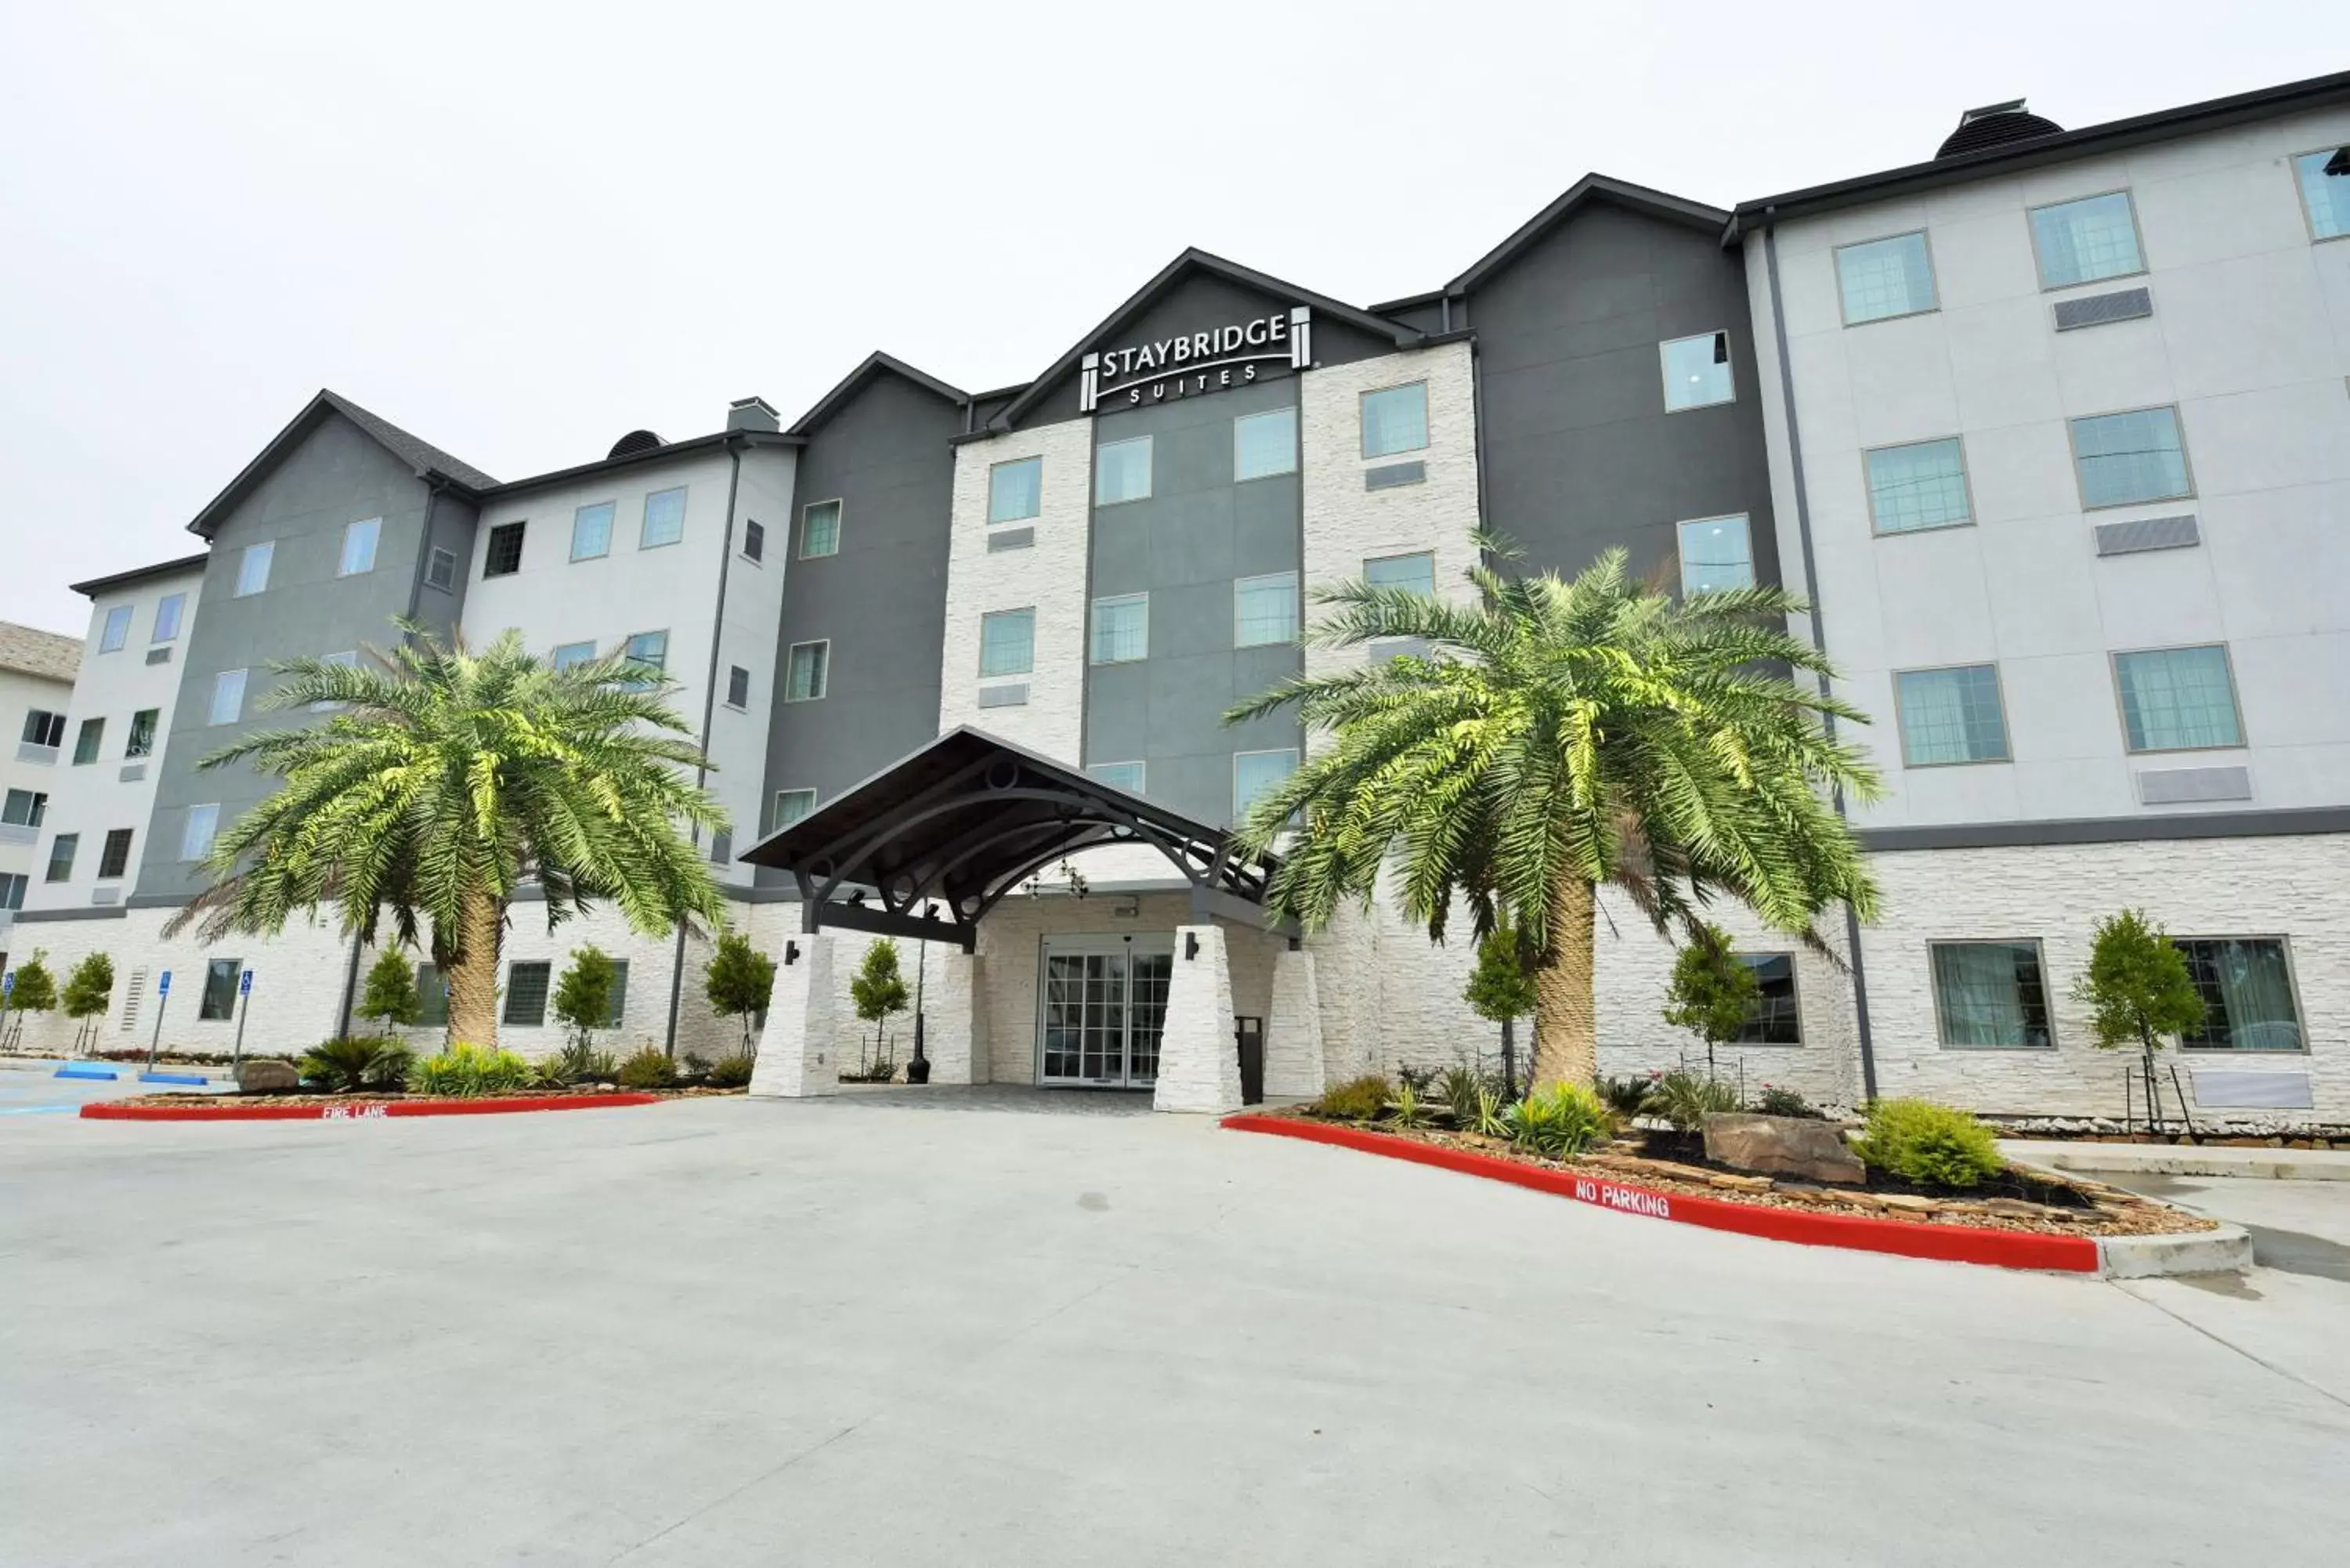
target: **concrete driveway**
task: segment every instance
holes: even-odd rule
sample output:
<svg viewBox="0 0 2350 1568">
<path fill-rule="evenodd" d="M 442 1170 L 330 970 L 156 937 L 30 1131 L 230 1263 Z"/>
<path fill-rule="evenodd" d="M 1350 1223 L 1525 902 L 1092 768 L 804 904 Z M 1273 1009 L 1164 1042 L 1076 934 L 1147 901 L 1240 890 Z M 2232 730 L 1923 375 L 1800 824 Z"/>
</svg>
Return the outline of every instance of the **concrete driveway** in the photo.
<svg viewBox="0 0 2350 1568">
<path fill-rule="evenodd" d="M 35 1116 L 0 1124 L 0 1563 L 39 1564 L 1461 1564 L 1701 1562 L 1752 1565 L 2318 1563 L 2350 1539 L 2350 1401 L 2340 1349 L 2350 1314 L 2322 1319 L 2166 1282 L 2159 1298 L 2093 1282 L 1791 1247 L 1627 1217 L 1446 1173 L 1161 1116 L 1034 1115 L 1014 1103 L 949 1116 L 894 1098 L 792 1105 L 727 1098 L 602 1113 L 322 1125 L 140 1126 Z"/>
</svg>

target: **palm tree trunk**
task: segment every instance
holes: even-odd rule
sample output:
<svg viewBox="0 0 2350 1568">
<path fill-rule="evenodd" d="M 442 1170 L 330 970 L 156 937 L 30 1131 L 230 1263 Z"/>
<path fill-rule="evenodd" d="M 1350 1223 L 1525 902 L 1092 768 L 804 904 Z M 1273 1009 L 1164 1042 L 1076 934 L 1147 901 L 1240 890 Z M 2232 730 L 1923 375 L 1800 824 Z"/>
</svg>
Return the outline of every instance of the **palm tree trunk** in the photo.
<svg viewBox="0 0 2350 1568">
<path fill-rule="evenodd" d="M 1545 963 L 1534 973 L 1536 1004 L 1535 1037 L 1529 1079 L 1533 1088 L 1561 1082 L 1589 1085 L 1596 1075 L 1594 928 L 1596 894 L 1592 883 L 1569 874 L 1554 885 Z"/>
<path fill-rule="evenodd" d="M 496 980 L 504 913 L 496 898 L 487 894 L 468 894 L 461 907 L 458 940 L 447 974 L 449 1025 L 452 1040 L 487 1048 L 495 1046 L 497 1020 Z"/>
</svg>

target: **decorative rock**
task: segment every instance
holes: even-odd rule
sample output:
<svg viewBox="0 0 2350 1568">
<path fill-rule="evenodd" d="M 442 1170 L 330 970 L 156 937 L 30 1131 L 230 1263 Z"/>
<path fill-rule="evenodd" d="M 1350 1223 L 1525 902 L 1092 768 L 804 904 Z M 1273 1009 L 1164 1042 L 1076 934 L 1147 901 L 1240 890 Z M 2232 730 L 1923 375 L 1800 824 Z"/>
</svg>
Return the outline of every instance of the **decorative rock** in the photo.
<svg viewBox="0 0 2350 1568">
<path fill-rule="evenodd" d="M 299 1087 L 299 1075 L 292 1064 L 280 1060 L 262 1058 L 244 1061 L 239 1064 L 236 1072 L 236 1081 L 240 1091 L 247 1093 L 292 1092 Z"/>
<path fill-rule="evenodd" d="M 1907 1212 L 1924 1213 L 1938 1212 L 1943 1205 L 1937 1199 L 1916 1195 L 1888 1193 L 1875 1195 L 1878 1203 L 1885 1207 Z"/>
<path fill-rule="evenodd" d="M 1989 1212 L 2005 1217 L 2035 1220 L 2045 1220 L 2054 1211 L 2043 1205 L 2022 1199 L 1994 1197 L 1983 1200 L 1981 1206 Z"/>
<path fill-rule="evenodd" d="M 1704 1119 L 1705 1150 L 1709 1158 L 1743 1169 L 1794 1175 L 1823 1182 L 1859 1185 L 1866 1179 L 1863 1163 L 1846 1143 L 1839 1127 L 1815 1119 L 1733 1113 L 1708 1115 Z"/>
<path fill-rule="evenodd" d="M 1719 1174 L 1713 1174 L 1706 1179 L 1709 1186 L 1721 1189 L 1737 1191 L 1762 1191 L 1771 1189 L 1774 1184 L 1768 1177 L 1746 1177 Z"/>
</svg>

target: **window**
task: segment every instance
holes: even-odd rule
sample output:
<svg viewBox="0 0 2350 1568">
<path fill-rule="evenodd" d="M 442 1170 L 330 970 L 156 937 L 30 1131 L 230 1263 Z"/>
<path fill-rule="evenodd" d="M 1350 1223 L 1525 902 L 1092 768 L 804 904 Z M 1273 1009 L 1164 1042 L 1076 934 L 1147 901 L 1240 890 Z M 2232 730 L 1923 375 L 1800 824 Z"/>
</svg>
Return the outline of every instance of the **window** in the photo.
<svg viewBox="0 0 2350 1568">
<path fill-rule="evenodd" d="M 779 831 L 811 815 L 816 807 L 816 791 L 812 788 L 779 790 L 775 796 L 774 831 Z"/>
<path fill-rule="evenodd" d="M 1094 602 L 1091 662 L 1097 665 L 1144 659 L 1148 654 L 1148 594 L 1139 594 L 1097 599 Z"/>
<path fill-rule="evenodd" d="M 1107 785 L 1137 794 L 1143 794 L 1147 764 L 1140 761 L 1093 763 L 1087 768 L 1087 775 Z"/>
<path fill-rule="evenodd" d="M 1233 802 L 1233 823 L 1244 823 L 1257 801 L 1289 777 L 1298 766 L 1298 753 L 1293 749 L 1235 753 L 1233 763 L 1234 794 Z"/>
<path fill-rule="evenodd" d="M 538 1026 L 544 1022 L 549 987 L 550 965 L 547 961 L 517 961 L 509 962 L 507 990 L 501 1022 L 506 1025 Z"/>
<path fill-rule="evenodd" d="M 1896 673 L 1898 715 L 1904 763 L 1911 767 L 2010 760 L 1995 666 L 1981 665 Z"/>
<path fill-rule="evenodd" d="M 338 575 L 347 576 L 370 572 L 375 565 L 380 527 L 380 517 L 352 522 L 346 527 Z"/>
<path fill-rule="evenodd" d="M 743 667 L 733 666 L 729 670 L 726 701 L 728 705 L 738 710 L 747 708 L 751 673 Z"/>
<path fill-rule="evenodd" d="M 263 592 L 267 588 L 274 555 L 274 541 L 245 547 L 241 557 L 234 597 L 246 597 Z"/>
<path fill-rule="evenodd" d="M 811 504 L 802 511 L 800 557 L 804 559 L 834 556 L 838 551 L 842 504 L 838 499 Z"/>
<path fill-rule="evenodd" d="M 677 543 L 682 538 L 687 494 L 687 487 L 680 486 L 649 493 L 645 498 L 640 529 L 639 548 L 653 548 Z"/>
<path fill-rule="evenodd" d="M 1234 584 L 1234 647 L 1247 647 L 1294 642 L 1298 631 L 1298 574 L 1292 571 L 1239 579 Z"/>
<path fill-rule="evenodd" d="M 755 563 L 764 561 L 764 527 L 762 524 L 754 520 L 746 520 L 742 554 L 747 559 Z"/>
<path fill-rule="evenodd" d="M 321 655 L 320 662 L 325 665 L 353 670 L 360 668 L 360 656 L 355 649 Z M 325 700 L 309 704 L 310 711 L 338 711 L 348 707 L 347 703 L 332 700 Z"/>
<path fill-rule="evenodd" d="M 2175 409 L 2165 407 L 2071 420 L 2070 426 L 2083 504 L 2085 508 L 2107 507 L 2186 497 L 2192 493 L 2185 452 Z"/>
<path fill-rule="evenodd" d="M 99 651 L 102 653 L 116 651 L 125 647 L 131 614 L 131 607 L 128 605 L 111 607 L 106 613 L 100 636 Z"/>
<path fill-rule="evenodd" d="M 1835 254 L 1845 325 L 1849 326 L 1934 310 L 1938 304 L 1932 267 L 1925 234 L 1921 232 L 1839 247 Z"/>
<path fill-rule="evenodd" d="M 67 723 L 66 714 L 35 709 L 28 711 L 21 737 L 23 743 L 54 749 L 62 745 Z"/>
<path fill-rule="evenodd" d="M 159 709 L 137 711 L 132 717 L 124 753 L 126 761 L 151 756 L 160 716 Z"/>
<path fill-rule="evenodd" d="M 1737 960 L 1753 972 L 1761 992 L 1734 1039 L 1737 1044 L 1773 1045 L 1798 1045 L 1802 1043 L 1794 958 L 1786 953 L 1738 954 Z"/>
<path fill-rule="evenodd" d="M 2053 1045 L 2039 946 L 2033 940 L 1929 943 L 1930 962 L 1941 1045 L 1951 1048 L 2043 1049 Z"/>
<path fill-rule="evenodd" d="M 2350 149 L 2328 148 L 2296 156 L 2293 161 L 2304 209 L 2314 239 L 2323 241 L 2350 234 L 2350 172 L 2329 173 L 2329 165 L 2341 164 L 2350 170 Z"/>
<path fill-rule="evenodd" d="M 1291 473 L 1297 471 L 1297 409 L 1290 407 L 1237 418 L 1234 421 L 1234 477 L 1236 482 Z"/>
<path fill-rule="evenodd" d="M 625 646 L 625 656 L 629 664 L 650 674 L 658 675 L 665 670 L 668 633 L 665 629 L 635 634 L 629 638 Z"/>
<path fill-rule="evenodd" d="M 1425 382 L 1363 393 L 1360 401 L 1360 451 L 1366 459 L 1425 449 L 1429 444 Z"/>
<path fill-rule="evenodd" d="M 1152 437 L 1143 437 L 1106 443 L 1097 449 L 1096 462 L 1096 505 L 1109 505 L 1149 498 L 1152 493 Z"/>
<path fill-rule="evenodd" d="M 1879 535 L 1967 524 L 1971 519 L 1960 441 L 1955 438 L 1872 450 L 1865 455 L 1873 530 Z"/>
<path fill-rule="evenodd" d="M 241 958 L 213 959 L 207 963 L 198 1015 L 200 1021 L 227 1021 L 234 1017 L 242 968 Z"/>
<path fill-rule="evenodd" d="M 788 651 L 785 701 L 820 700 L 827 691 L 829 643 L 828 639 L 792 645 Z"/>
<path fill-rule="evenodd" d="M 78 834 L 59 834 L 54 838 L 46 873 L 46 881 L 52 883 L 70 880 L 78 841 Z"/>
<path fill-rule="evenodd" d="M 108 831 L 103 841 L 98 879 L 104 880 L 119 879 L 125 876 L 135 831 L 130 828 L 120 828 Z"/>
<path fill-rule="evenodd" d="M 526 522 L 518 521 L 494 526 L 490 532 L 486 550 L 484 574 L 486 578 L 514 574 L 518 571 L 522 561 Z"/>
<path fill-rule="evenodd" d="M 1031 457 L 993 464 L 990 472 L 988 522 L 998 523 L 1035 518 L 1041 514 L 1041 457 Z"/>
<path fill-rule="evenodd" d="M 1027 673 L 1033 670 L 1035 611 L 1031 608 L 983 615 L 980 672 L 982 678 Z"/>
<path fill-rule="evenodd" d="M 418 963 L 415 979 L 415 988 L 419 1004 L 416 1024 L 445 1028 L 448 1018 L 448 1002 L 446 983 L 436 965 L 429 961 Z"/>
<path fill-rule="evenodd" d="M 43 793 L 10 788 L 5 793 L 5 802 L 0 802 L 0 824 L 36 828 L 43 825 L 47 796 Z"/>
<path fill-rule="evenodd" d="M 433 546 L 429 553 L 425 579 L 427 586 L 440 590 L 448 591 L 453 589 L 457 567 L 457 558 L 453 551 L 441 546 Z"/>
<path fill-rule="evenodd" d="M 213 725 L 234 723 L 241 719 L 245 690 L 247 671 L 244 670 L 222 670 L 216 674 L 208 722 Z"/>
<path fill-rule="evenodd" d="M 613 977 L 609 993 L 608 1011 L 603 1022 L 606 1028 L 616 1028 L 623 1024 L 629 968 L 629 960 L 617 958 L 613 962 Z"/>
<path fill-rule="evenodd" d="M 184 823 L 181 860 L 192 862 L 203 860 L 211 853 L 217 828 L 219 807 L 217 804 L 203 804 L 189 806 Z"/>
<path fill-rule="evenodd" d="M 556 670 L 562 670 L 594 660 L 596 657 L 596 644 L 591 640 L 568 643 L 557 646 L 550 655 L 550 666 Z"/>
<path fill-rule="evenodd" d="M 1747 516 L 1740 514 L 1681 522 L 1677 530 L 1681 581 L 1685 594 L 1752 587 L 1755 583 Z"/>
<path fill-rule="evenodd" d="M 0 909 L 20 910 L 30 880 L 25 874 L 6 873 L 0 875 Z"/>
<path fill-rule="evenodd" d="M 168 642 L 175 639 L 180 630 L 185 606 L 185 593 L 174 593 L 158 600 L 151 640 L 157 643 Z"/>
<path fill-rule="evenodd" d="M 2116 653 L 2113 659 L 2128 751 L 2140 752 L 2236 747 L 2243 742 L 2226 650 L 2221 645 Z"/>
<path fill-rule="evenodd" d="M 2031 210 L 2030 222 L 2042 288 L 2048 290 L 2144 272 L 2131 196 L 2125 191 Z"/>
<path fill-rule="evenodd" d="M 573 562 L 606 556 L 609 551 L 615 504 L 608 502 L 582 506 L 576 509 L 569 557 Z"/>
<path fill-rule="evenodd" d="M 1720 331 L 1663 342 L 1659 345 L 1665 408 L 1669 412 L 1729 402 L 1735 397 L 1727 332 Z"/>
<path fill-rule="evenodd" d="M 1434 593 L 1434 566 L 1431 553 L 1414 554 L 1368 559 L 1364 562 L 1364 580 L 1373 587 L 1400 589 L 1425 596 Z"/>
<path fill-rule="evenodd" d="M 83 720 L 77 735 L 72 761 L 75 765 L 93 764 L 98 759 L 103 735 L 105 722 L 101 717 Z"/>
<path fill-rule="evenodd" d="M 2200 1049 L 2299 1051 L 2304 1046 L 2285 944 L 2278 939 L 2173 939 L 2186 958 L 2190 975 L 2206 1005 L 2203 1025 L 2180 1036 L 2183 1047 Z"/>
</svg>

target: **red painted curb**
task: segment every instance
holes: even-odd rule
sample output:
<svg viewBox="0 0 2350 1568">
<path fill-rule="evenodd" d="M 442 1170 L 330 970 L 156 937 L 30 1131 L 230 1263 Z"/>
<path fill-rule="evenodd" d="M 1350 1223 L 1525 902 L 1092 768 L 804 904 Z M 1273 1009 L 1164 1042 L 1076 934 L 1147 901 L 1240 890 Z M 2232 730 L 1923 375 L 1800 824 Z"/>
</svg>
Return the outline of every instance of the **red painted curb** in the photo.
<svg viewBox="0 0 2350 1568">
<path fill-rule="evenodd" d="M 1872 1219 L 1667 1193 L 1347 1126 L 1244 1113 L 1224 1118 L 1223 1127 L 1329 1144 L 1510 1183 L 1622 1212 L 1785 1241 L 2019 1269 L 2095 1273 L 2100 1267 L 2098 1246 L 2091 1238 Z"/>
<path fill-rule="evenodd" d="M 466 1099 L 376 1101 L 342 1105 L 305 1105 L 234 1104 L 140 1106 L 104 1102 L 85 1103 L 79 1114 L 84 1118 L 155 1121 L 307 1120 L 341 1121 L 394 1117 L 478 1115 L 631 1106 L 660 1103 L 661 1096 L 647 1093 L 616 1093 L 600 1095 Z"/>
</svg>

